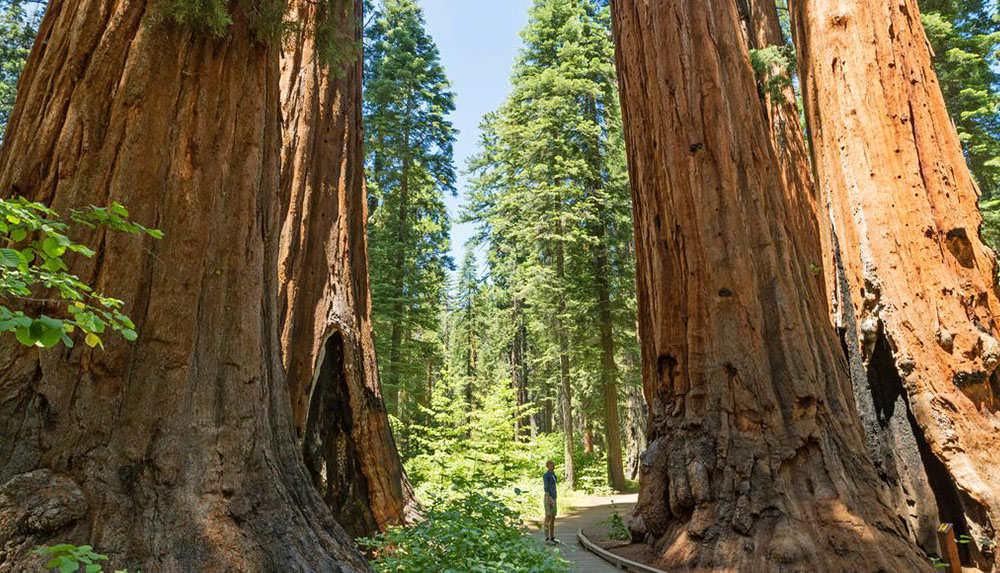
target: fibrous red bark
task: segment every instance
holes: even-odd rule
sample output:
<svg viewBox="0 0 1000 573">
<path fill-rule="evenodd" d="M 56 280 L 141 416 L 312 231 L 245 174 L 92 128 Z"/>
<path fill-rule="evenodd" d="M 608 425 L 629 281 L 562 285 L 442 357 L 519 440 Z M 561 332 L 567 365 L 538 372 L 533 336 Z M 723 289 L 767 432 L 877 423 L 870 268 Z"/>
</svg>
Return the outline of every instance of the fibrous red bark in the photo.
<svg viewBox="0 0 1000 573">
<path fill-rule="evenodd" d="M 635 215 L 639 330 L 642 348 L 644 392 L 650 407 L 649 447 L 641 460 L 639 503 L 630 524 L 633 534 L 656 544 L 664 567 L 712 570 L 930 570 L 929 564 L 903 530 L 885 496 L 865 446 L 843 355 L 826 315 L 821 286 L 810 266 L 811 254 L 819 252 L 819 231 L 803 212 L 810 193 L 783 176 L 754 81 L 736 0 L 713 2 L 659 2 L 620 0 L 612 4 Z"/>
<path fill-rule="evenodd" d="M 979 236 L 978 192 L 967 167 L 936 78 L 916 2 L 797 0 L 791 6 L 815 172 L 839 250 L 826 255 L 839 263 L 841 275 L 832 296 L 847 316 L 842 325 L 848 348 L 861 356 L 882 425 L 902 416 L 917 441 L 899 468 L 901 481 L 927 474 L 941 521 L 955 522 L 957 533 L 996 539 L 1000 513 L 1000 418 L 1000 388 L 995 370 L 1000 358 L 996 317 L 1000 311 L 995 282 L 996 258 Z M 978 551 L 979 541 L 964 545 L 966 564 L 995 568 L 993 554 Z"/>
<path fill-rule="evenodd" d="M 20 571 L 38 561 L 25 552 L 39 545 L 61 542 L 86 543 L 111 556 L 115 565 L 148 571 L 293 570 L 352 571 L 369 568 L 313 488 L 292 433 L 291 412 L 280 356 L 276 281 L 280 147 L 278 53 L 256 39 L 244 4 L 232 3 L 233 21 L 224 37 L 194 31 L 166 20 L 155 2 L 50 1 L 26 69 L 0 158 L 0 195 L 21 194 L 65 212 L 71 207 L 117 201 L 128 206 L 137 220 L 164 230 L 165 239 L 158 241 L 95 231 L 84 242 L 97 246 L 98 256 L 73 267 L 83 280 L 124 301 L 141 337 L 133 345 L 108 334 L 104 351 L 78 344 L 71 351 L 23 348 L 7 336 L 0 342 L 0 571 Z"/>
<path fill-rule="evenodd" d="M 927 475 L 919 461 L 918 439 L 908 419 L 906 407 L 896 408 L 888 417 L 876 406 L 877 396 L 872 394 L 860 351 L 856 344 L 844 344 L 856 407 L 864 431 L 866 444 L 891 503 L 912 539 L 930 553 L 936 553 L 937 506 Z M 837 253 L 839 248 L 825 210 L 829 208 L 825 201 L 818 200 L 803 134 L 800 125 L 795 93 L 789 80 L 777 93 L 766 85 L 772 78 L 758 78 L 765 116 L 778 157 L 786 188 L 810 193 L 791 196 L 799 216 L 806 216 L 798 221 L 804 233 L 819 220 L 820 250 L 807 255 L 818 281 L 823 277 L 832 318 L 842 338 L 845 332 L 855 332 L 853 315 L 836 295 L 843 277 L 842 264 Z M 770 46 L 786 47 L 774 0 L 751 0 L 745 17 L 749 47 L 764 50 Z M 789 77 L 791 69 L 775 69 L 773 73 Z M 824 209 L 824 215 L 819 217 L 819 209 Z"/>
<path fill-rule="evenodd" d="M 361 50 L 346 50 L 331 62 L 317 42 L 332 40 L 317 33 L 317 29 L 338 30 L 345 45 L 360 42 L 361 1 L 335 0 L 319 3 L 303 0 L 292 3 L 292 16 L 300 25 L 283 50 L 281 77 L 284 140 L 282 166 L 282 197 L 289 198 L 282 228 L 278 273 L 283 324 L 281 338 L 296 431 L 310 475 L 340 524 L 353 536 L 367 536 L 384 527 L 405 523 L 414 513 L 415 501 L 392 437 L 378 379 L 371 326 L 366 239 L 367 202 L 364 184 L 361 113 Z"/>
</svg>

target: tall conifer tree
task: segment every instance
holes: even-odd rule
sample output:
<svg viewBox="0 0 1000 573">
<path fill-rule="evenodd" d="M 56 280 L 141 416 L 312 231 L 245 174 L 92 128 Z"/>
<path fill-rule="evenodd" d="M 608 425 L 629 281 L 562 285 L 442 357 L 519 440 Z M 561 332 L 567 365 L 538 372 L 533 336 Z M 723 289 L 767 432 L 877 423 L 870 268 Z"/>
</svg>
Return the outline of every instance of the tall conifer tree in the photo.
<svg viewBox="0 0 1000 573">
<path fill-rule="evenodd" d="M 467 245 L 461 265 L 450 311 L 452 323 L 450 328 L 452 373 L 460 379 L 466 405 L 471 408 L 473 404 L 474 384 L 479 374 L 479 347 L 482 334 L 481 328 L 480 289 L 476 256 L 472 245 Z"/>
<path fill-rule="evenodd" d="M 1000 194 L 1000 104 L 1000 75 L 996 71 L 1000 56 L 1000 6 L 993 0 L 919 0 L 923 25 L 934 52 L 933 64 L 951 117 L 957 128 L 967 161 L 980 187 L 984 198 L 991 198 Z"/>
<path fill-rule="evenodd" d="M 2 140 L 16 97 L 18 81 L 23 70 L 37 30 L 37 26 L 43 3 L 34 4 L 34 10 L 29 9 L 24 0 L 0 0 L 0 140 Z"/>
<path fill-rule="evenodd" d="M 613 304 L 617 300 L 610 280 L 618 248 L 609 249 L 609 243 L 630 235 L 628 192 L 624 169 L 612 49 L 605 10 L 590 0 L 536 0 L 522 34 L 524 45 L 512 78 L 512 93 L 499 111 L 487 117 L 483 125 L 482 153 L 471 162 L 477 177 L 468 201 L 482 232 L 481 239 L 490 243 L 493 278 L 512 284 L 515 314 L 524 311 L 529 334 L 536 343 L 529 358 L 549 387 L 558 389 L 562 427 L 565 437 L 565 481 L 573 485 L 574 416 L 572 399 L 590 378 L 607 401 L 604 420 L 608 435 L 606 440 L 615 484 L 623 485 L 618 417 Z"/>
<path fill-rule="evenodd" d="M 452 263 L 448 256 L 450 223 L 443 196 L 455 192 L 455 173 L 452 154 L 455 131 L 447 118 L 454 109 L 454 96 L 439 60 L 438 48 L 424 29 L 423 13 L 413 0 L 386 0 L 376 11 L 368 31 L 365 80 L 366 163 L 368 170 L 370 216 L 369 227 L 373 314 L 377 354 L 390 412 L 406 421 L 409 395 L 420 400 L 431 372 L 441 358 L 436 334 L 444 295 L 445 273 Z"/>
</svg>

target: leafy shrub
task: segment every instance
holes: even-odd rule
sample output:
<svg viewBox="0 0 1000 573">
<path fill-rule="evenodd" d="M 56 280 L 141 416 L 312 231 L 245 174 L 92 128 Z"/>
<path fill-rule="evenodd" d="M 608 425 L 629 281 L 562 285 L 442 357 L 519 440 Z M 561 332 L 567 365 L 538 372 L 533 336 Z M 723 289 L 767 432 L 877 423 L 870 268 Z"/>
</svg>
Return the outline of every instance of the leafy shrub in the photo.
<svg viewBox="0 0 1000 573">
<path fill-rule="evenodd" d="M 41 547 L 32 551 L 33 554 L 43 557 L 47 557 L 51 559 L 45 564 L 45 568 L 58 569 L 59 573 L 69 573 L 79 571 L 86 573 L 103 573 L 103 568 L 99 561 L 107 561 L 109 557 L 94 552 L 92 546 L 87 545 L 77 546 L 70 544 L 62 544 L 49 547 Z M 115 573 L 128 573 L 127 570 L 119 570 Z"/>
<path fill-rule="evenodd" d="M 514 441 L 516 419 L 523 415 L 508 384 L 491 390 L 482 397 L 482 407 L 470 411 L 460 392 L 434 394 L 430 407 L 422 409 L 427 423 L 410 425 L 411 453 L 405 464 L 408 476 L 418 487 L 418 492 L 430 496 L 441 497 L 456 487 L 460 490 L 477 490 L 506 487 L 522 481 L 537 481 L 540 489 L 545 460 L 561 458 L 561 434 L 545 435 L 529 441 Z"/>
<path fill-rule="evenodd" d="M 584 453 L 582 447 L 578 445 L 575 450 L 574 461 L 576 472 L 576 488 L 589 494 L 596 495 L 611 495 L 615 492 L 608 484 L 606 455 L 604 452 Z"/>
<path fill-rule="evenodd" d="M 608 527 L 608 538 L 612 540 L 621 541 L 631 541 L 631 534 L 618 511 L 613 511 L 609 519 L 604 522 Z"/>
<path fill-rule="evenodd" d="M 568 571 L 568 563 L 557 554 L 546 550 L 525 534 L 519 514 L 495 498 L 476 491 L 465 491 L 448 499 L 434 501 L 424 520 L 410 527 L 395 527 L 373 538 L 360 539 L 359 543 L 376 556 L 373 565 L 379 573 L 464 572 L 492 573 L 509 572 L 558 573 Z"/>
</svg>

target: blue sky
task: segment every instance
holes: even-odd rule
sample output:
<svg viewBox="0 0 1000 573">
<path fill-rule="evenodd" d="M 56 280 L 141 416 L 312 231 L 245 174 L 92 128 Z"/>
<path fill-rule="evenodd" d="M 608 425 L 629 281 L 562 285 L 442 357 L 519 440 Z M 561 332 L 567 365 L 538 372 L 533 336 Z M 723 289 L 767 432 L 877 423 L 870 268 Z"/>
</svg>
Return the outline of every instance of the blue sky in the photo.
<svg viewBox="0 0 1000 573">
<path fill-rule="evenodd" d="M 478 126 L 483 116 L 501 105 L 509 90 L 509 76 L 521 43 L 518 33 L 527 24 L 527 13 L 532 0 L 418 0 L 424 11 L 427 30 L 439 48 L 443 65 L 456 93 L 456 110 L 451 119 L 459 134 L 454 148 L 455 164 L 459 172 L 458 197 L 446 199 L 452 217 L 457 219 L 467 179 L 464 173 L 468 157 L 476 153 L 479 136 Z M 473 232 L 472 226 L 455 224 L 452 231 L 452 253 L 456 266 L 460 264 L 465 243 Z"/>
</svg>

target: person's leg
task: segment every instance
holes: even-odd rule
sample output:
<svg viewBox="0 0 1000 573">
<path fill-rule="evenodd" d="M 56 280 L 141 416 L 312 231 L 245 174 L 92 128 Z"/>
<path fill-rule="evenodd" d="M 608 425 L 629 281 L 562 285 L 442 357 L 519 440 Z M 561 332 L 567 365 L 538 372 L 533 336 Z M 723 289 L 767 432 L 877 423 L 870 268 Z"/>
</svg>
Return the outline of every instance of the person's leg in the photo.
<svg viewBox="0 0 1000 573">
<path fill-rule="evenodd" d="M 555 522 L 555 515 L 547 515 L 548 537 L 549 539 L 554 540 L 555 538 L 554 534 Z"/>
</svg>

